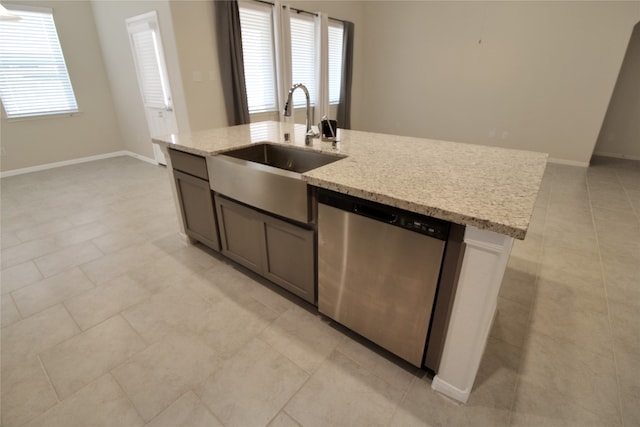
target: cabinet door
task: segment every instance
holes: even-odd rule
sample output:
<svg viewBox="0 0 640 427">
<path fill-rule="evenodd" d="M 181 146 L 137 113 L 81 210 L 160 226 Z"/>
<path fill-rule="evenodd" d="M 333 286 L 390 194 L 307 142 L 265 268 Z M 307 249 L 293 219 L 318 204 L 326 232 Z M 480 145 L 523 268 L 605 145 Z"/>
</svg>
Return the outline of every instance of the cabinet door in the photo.
<svg viewBox="0 0 640 427">
<path fill-rule="evenodd" d="M 222 253 L 237 262 L 261 274 L 262 272 L 262 261 L 263 243 L 261 228 L 262 230 L 262 222 L 259 218 L 260 214 L 251 209 L 216 195 L 215 202 L 220 230 L 221 249 Z"/>
<path fill-rule="evenodd" d="M 302 228 L 268 216 L 263 216 L 264 226 L 265 250 L 264 267 L 263 276 L 311 303 L 315 305 L 315 266 L 314 235 L 313 230 Z"/>
<path fill-rule="evenodd" d="M 187 235 L 218 251 L 220 250 L 215 215 L 211 190 L 208 181 L 197 178 L 178 171 L 174 170 L 175 183 L 184 222 L 185 231 Z"/>
</svg>

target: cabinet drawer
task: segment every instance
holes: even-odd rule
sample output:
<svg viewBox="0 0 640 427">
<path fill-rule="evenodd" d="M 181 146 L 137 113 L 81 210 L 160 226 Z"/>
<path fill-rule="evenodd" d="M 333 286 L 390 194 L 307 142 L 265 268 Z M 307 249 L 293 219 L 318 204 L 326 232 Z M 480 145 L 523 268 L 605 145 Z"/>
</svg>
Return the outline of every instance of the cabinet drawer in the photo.
<svg viewBox="0 0 640 427">
<path fill-rule="evenodd" d="M 179 151 L 170 149 L 169 152 L 173 168 L 197 177 L 208 180 L 206 162 L 204 157 Z"/>
</svg>

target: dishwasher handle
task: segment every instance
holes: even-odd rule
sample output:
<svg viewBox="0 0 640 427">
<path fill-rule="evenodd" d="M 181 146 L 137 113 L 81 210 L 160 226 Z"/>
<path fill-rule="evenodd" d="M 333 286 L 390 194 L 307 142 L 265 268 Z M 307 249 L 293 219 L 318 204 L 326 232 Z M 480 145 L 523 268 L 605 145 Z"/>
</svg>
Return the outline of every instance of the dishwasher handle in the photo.
<svg viewBox="0 0 640 427">
<path fill-rule="evenodd" d="M 353 211 L 358 214 L 372 219 L 390 224 L 395 224 L 398 220 L 398 215 L 394 213 L 389 212 L 359 203 L 355 203 L 354 206 Z"/>
</svg>

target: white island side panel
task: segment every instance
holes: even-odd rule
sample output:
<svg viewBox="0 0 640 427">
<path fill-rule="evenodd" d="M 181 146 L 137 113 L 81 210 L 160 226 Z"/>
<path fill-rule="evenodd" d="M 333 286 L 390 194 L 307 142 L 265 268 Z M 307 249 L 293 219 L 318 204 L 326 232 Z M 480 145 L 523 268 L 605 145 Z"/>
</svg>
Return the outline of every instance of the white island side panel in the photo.
<svg viewBox="0 0 640 427">
<path fill-rule="evenodd" d="M 465 248 L 463 260 L 438 373 L 433 379 L 432 388 L 439 392 L 463 403 L 467 401 L 471 392 L 487 342 L 496 308 L 498 294 L 513 243 L 514 238 L 486 230 L 482 230 L 467 225 L 464 238 Z"/>
</svg>

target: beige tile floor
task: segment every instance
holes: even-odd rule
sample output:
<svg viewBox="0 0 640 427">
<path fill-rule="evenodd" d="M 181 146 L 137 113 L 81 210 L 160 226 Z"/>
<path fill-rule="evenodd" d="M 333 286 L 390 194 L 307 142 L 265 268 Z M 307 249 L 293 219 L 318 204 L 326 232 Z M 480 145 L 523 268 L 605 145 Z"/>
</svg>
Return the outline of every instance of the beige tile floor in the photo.
<svg viewBox="0 0 640 427">
<path fill-rule="evenodd" d="M 201 247 L 187 245 L 180 238 L 166 169 L 123 157 L 2 179 L 2 269 L 1 398 L 2 426 L 185 426 L 508 426 L 638 426 L 640 422 L 640 162 L 596 158 L 589 169 L 549 164 L 526 241 L 516 241 L 502 287 L 496 320 L 471 398 L 462 406 L 432 391 L 429 377 L 318 316 L 309 307 Z"/>
</svg>

